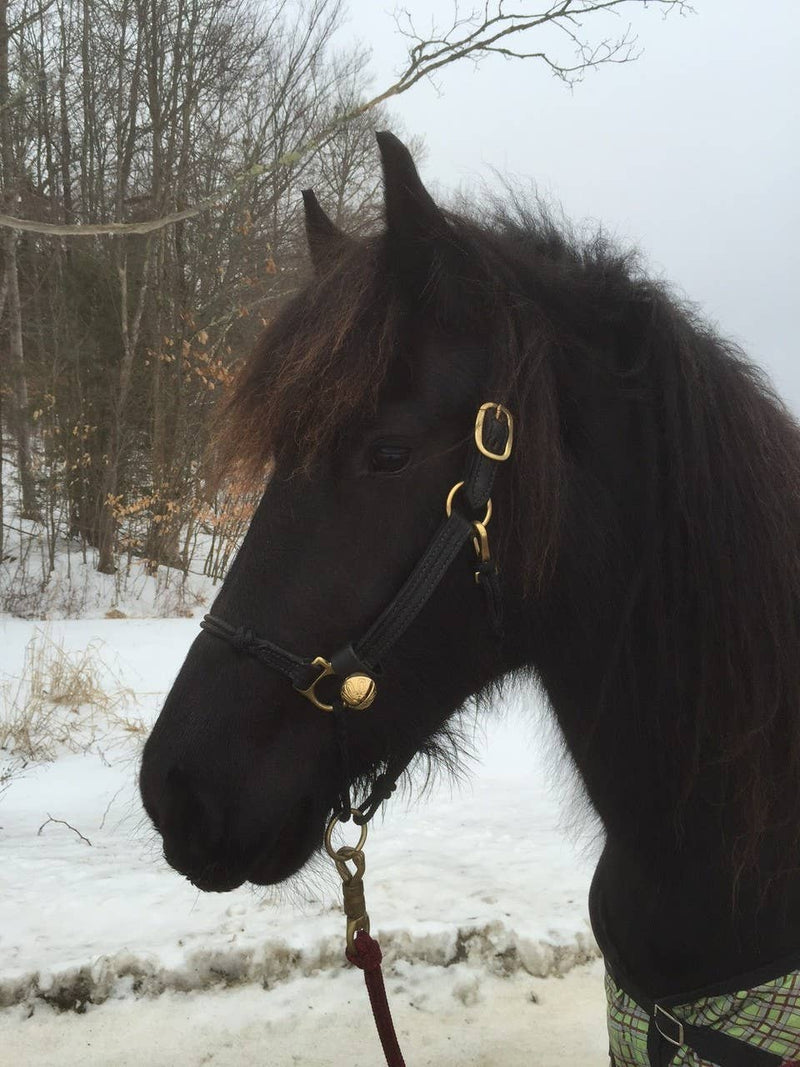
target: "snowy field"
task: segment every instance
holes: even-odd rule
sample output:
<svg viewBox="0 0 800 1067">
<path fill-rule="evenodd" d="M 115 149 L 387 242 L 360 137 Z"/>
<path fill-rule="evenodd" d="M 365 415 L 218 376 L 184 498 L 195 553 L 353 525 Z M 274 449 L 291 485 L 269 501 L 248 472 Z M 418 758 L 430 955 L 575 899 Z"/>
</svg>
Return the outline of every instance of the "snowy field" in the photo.
<svg viewBox="0 0 800 1067">
<path fill-rule="evenodd" d="M 19 768 L 0 798 L 0 1063 L 19 1064 L 297 1064 L 363 1065 L 380 1063 L 360 975 L 343 964 L 338 878 L 321 859 L 302 879 L 279 892 L 244 888 L 225 895 L 202 895 L 166 866 L 135 789 L 138 757 L 147 729 L 197 629 L 197 619 L 80 619 L 42 623 L 0 619 L 0 699 L 12 706 L 32 639 L 77 655 L 89 648 L 112 704 L 109 714 L 69 709 L 56 759 Z M 367 846 L 367 902 L 385 954 L 387 983 L 410 1067 L 415 1064 L 606 1065 L 602 983 L 596 954 L 586 915 L 586 896 L 597 843 L 569 826 L 569 788 L 552 781 L 558 751 L 537 716 L 520 711 L 536 699 L 525 693 L 474 733 L 475 758 L 462 785 L 440 780 L 420 798 L 396 797 L 372 829 Z"/>
</svg>

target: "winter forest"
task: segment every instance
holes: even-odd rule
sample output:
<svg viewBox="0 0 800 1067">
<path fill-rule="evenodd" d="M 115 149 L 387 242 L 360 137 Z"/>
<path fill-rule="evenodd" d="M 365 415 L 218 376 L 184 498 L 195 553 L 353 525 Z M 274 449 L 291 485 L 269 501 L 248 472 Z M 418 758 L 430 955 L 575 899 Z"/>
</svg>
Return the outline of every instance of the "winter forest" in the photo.
<svg viewBox="0 0 800 1067">
<path fill-rule="evenodd" d="M 630 7 L 630 0 L 555 4 L 519 16 L 499 4 L 469 11 L 456 5 L 437 27 L 398 8 L 396 28 L 408 49 L 402 74 L 381 72 L 378 93 L 368 41 L 339 38 L 348 13 L 343 0 L 185 2 L 0 0 L 0 216 L 0 314 L 3 492 L 15 491 L 1 529 L 0 554 L 12 557 L 0 587 L 0 610 L 35 616 L 63 549 L 69 589 L 71 560 L 115 576 L 117 595 L 125 588 L 133 559 L 151 575 L 163 564 L 179 573 L 221 578 L 255 504 L 243 487 L 211 478 L 209 446 L 217 402 L 252 342 L 307 269 L 298 191 L 312 186 L 335 222 L 356 235 L 373 227 L 379 216 L 379 172 L 372 131 L 387 126 L 403 131 L 385 103 L 461 62 L 477 65 L 494 54 L 539 65 L 570 87 L 598 67 L 631 63 L 639 56 L 636 33 L 624 19 L 601 23 L 606 7 Z M 63 589 L 44 598 L 51 609 L 74 615 L 82 606 Z M 657 0 L 663 14 L 684 10 L 681 0 Z M 535 37 L 544 51 L 529 50 Z"/>
<path fill-rule="evenodd" d="M 214 405 L 236 362 L 303 274 L 305 259 L 297 186 L 314 185 L 338 220 L 353 228 L 369 222 L 378 178 L 370 131 L 386 117 L 379 111 L 331 130 L 333 116 L 351 107 L 365 89 L 366 53 L 334 51 L 330 43 L 342 13 L 340 0 L 316 0 L 298 10 L 281 0 L 256 7 L 242 2 L 10 4 L 0 2 L 0 143 L 2 147 L 2 211 L 49 224 L 132 222 L 158 218 L 210 197 L 234 180 L 234 190 L 200 217 L 149 233 L 73 239 L 3 230 L 0 310 L 3 350 L 2 426 L 12 444 L 3 461 L 14 469 L 21 499 L 20 517 L 41 523 L 42 546 L 25 546 L 15 575 L 3 584 L 3 609 L 28 614 L 35 610 L 34 588 L 51 570 L 59 541 L 68 540 L 82 560 L 90 552 L 98 570 L 110 574 L 132 557 L 219 577 L 253 503 L 233 487 L 214 492 L 206 484 L 205 460 Z M 295 145 L 315 146 L 295 163 L 280 160 Z"/>
</svg>

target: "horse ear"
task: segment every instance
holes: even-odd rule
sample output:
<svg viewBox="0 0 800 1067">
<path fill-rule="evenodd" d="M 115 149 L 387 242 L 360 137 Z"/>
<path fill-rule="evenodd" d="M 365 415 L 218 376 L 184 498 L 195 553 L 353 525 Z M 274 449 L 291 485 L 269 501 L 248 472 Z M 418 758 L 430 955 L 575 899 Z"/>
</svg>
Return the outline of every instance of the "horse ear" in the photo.
<svg viewBox="0 0 800 1067">
<path fill-rule="evenodd" d="M 429 239 L 450 232 L 444 216 L 424 186 L 408 148 L 392 133 L 384 131 L 376 133 L 383 166 L 385 207 L 387 227 L 390 234 L 399 239 L 412 240 Z"/>
<path fill-rule="evenodd" d="M 454 230 L 423 184 L 408 148 L 391 132 L 377 132 L 376 136 L 382 159 L 388 246 L 406 279 L 413 281 L 419 293 L 425 289 L 432 274 L 435 262 L 463 255 Z"/>
<path fill-rule="evenodd" d="M 319 274 L 330 265 L 346 248 L 350 240 L 331 220 L 321 207 L 313 191 L 309 189 L 301 191 L 304 204 L 306 233 L 309 250 L 315 273 Z"/>
</svg>

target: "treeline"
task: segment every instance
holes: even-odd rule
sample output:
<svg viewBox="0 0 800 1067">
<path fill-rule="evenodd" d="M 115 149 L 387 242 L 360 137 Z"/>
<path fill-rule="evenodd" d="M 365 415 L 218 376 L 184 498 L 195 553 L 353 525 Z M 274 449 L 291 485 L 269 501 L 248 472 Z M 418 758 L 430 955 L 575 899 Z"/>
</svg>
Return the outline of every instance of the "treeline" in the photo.
<svg viewBox="0 0 800 1067">
<path fill-rule="evenodd" d="M 370 218 L 379 184 L 371 129 L 387 120 L 378 109 L 327 134 L 336 115 L 351 110 L 366 81 L 366 55 L 336 51 L 334 39 L 342 14 L 340 0 L 71 0 L 0 0 L 0 213 L 51 223 L 86 224 L 154 219 L 199 203 L 244 175 L 208 212 L 147 234 L 66 238 L 0 229 L 0 418 L 8 468 L 0 484 L 18 486 L 20 515 L 40 521 L 52 565 L 60 538 L 71 538 L 93 552 L 99 570 L 111 573 L 124 553 L 187 569 L 201 530 L 206 572 L 219 573 L 248 517 L 249 501 L 209 490 L 204 465 L 212 410 L 237 361 L 307 268 L 297 190 L 306 184 L 316 188 L 330 213 L 346 227 Z M 293 147 L 319 140 L 316 149 L 286 163 Z"/>
</svg>

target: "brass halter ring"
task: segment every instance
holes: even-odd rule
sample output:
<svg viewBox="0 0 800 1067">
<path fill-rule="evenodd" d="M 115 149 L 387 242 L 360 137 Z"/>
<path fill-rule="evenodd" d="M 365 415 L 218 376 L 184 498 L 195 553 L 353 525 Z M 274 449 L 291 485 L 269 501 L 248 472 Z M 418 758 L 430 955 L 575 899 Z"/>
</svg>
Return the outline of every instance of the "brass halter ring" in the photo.
<svg viewBox="0 0 800 1067">
<path fill-rule="evenodd" d="M 324 845 L 327 852 L 331 858 L 335 861 L 342 859 L 338 850 L 333 848 L 332 835 L 334 830 L 341 821 L 340 815 L 334 815 L 330 820 L 327 827 L 324 838 Z M 354 848 L 345 850 L 352 854 L 362 852 L 367 839 L 368 829 L 368 824 L 366 823 L 360 825 L 360 834 L 358 842 Z M 363 813 L 357 808 L 352 808 L 351 815 L 361 818 Z"/>
<path fill-rule="evenodd" d="M 464 486 L 465 482 L 463 480 L 456 483 L 449 491 L 446 502 L 446 514 L 449 519 L 452 512 L 453 502 L 458 491 Z M 489 524 L 492 514 L 492 503 L 491 498 L 487 501 L 485 517 L 480 521 L 480 525 L 485 528 Z"/>
</svg>

